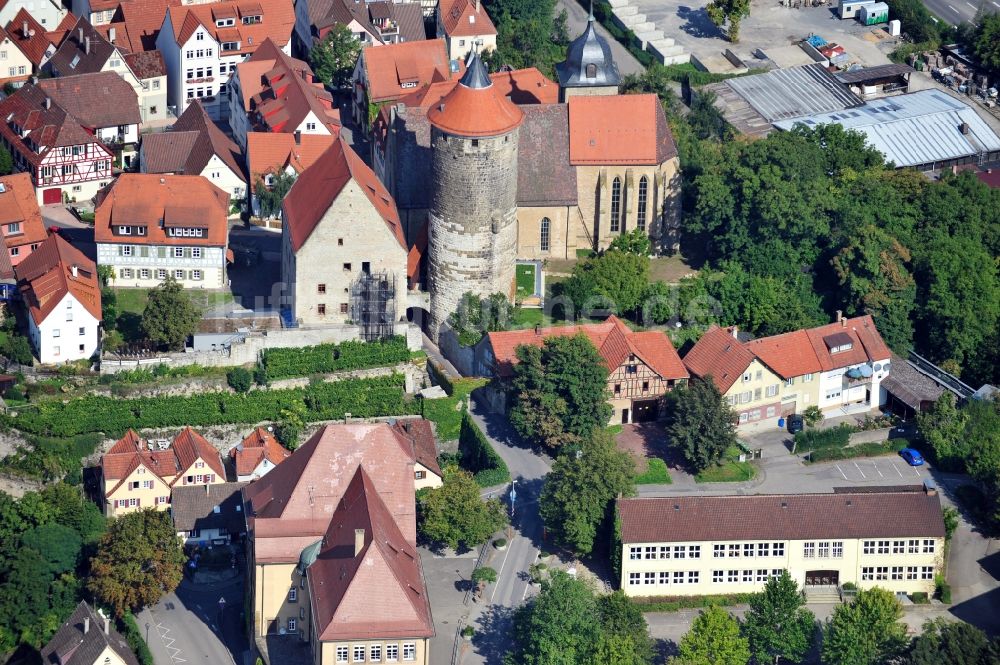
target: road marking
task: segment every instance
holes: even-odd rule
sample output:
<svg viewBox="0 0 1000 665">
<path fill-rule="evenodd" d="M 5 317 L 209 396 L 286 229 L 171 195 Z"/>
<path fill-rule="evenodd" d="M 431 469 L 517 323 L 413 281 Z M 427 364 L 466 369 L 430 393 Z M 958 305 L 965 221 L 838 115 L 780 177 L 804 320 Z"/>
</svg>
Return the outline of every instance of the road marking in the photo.
<svg viewBox="0 0 1000 665">
<path fill-rule="evenodd" d="M 847 480 L 848 479 L 846 475 L 839 465 L 838 463 L 837 465 L 835 465 L 838 471 L 841 473 L 845 480 Z"/>
<path fill-rule="evenodd" d="M 184 659 L 179 657 L 178 655 L 181 651 L 181 649 L 174 647 L 175 639 L 166 635 L 172 630 L 161 623 L 157 623 L 156 628 L 158 632 L 171 660 L 176 663 L 183 663 L 188 662 Z"/>
<path fill-rule="evenodd" d="M 948 7 L 953 11 L 956 13 L 961 13 L 951 5 L 949 3 Z"/>
<path fill-rule="evenodd" d="M 997 7 L 1000 8 L 1000 3 L 995 2 L 991 3 L 993 4 Z"/>
<path fill-rule="evenodd" d="M 977 7 L 971 3 L 970 2 L 966 2 L 966 4 L 974 9 L 977 9 Z"/>
<path fill-rule="evenodd" d="M 857 469 L 864 479 L 868 478 L 867 477 L 861 469 L 857 462 L 853 463 Z"/>
<path fill-rule="evenodd" d="M 895 470 L 896 470 L 898 475 L 902 478 L 904 476 L 894 462 L 892 465 Z"/>
<path fill-rule="evenodd" d="M 881 471 L 875 462 L 873 462 L 873 466 L 878 473 L 880 477 L 884 477 Z"/>
<path fill-rule="evenodd" d="M 915 476 L 919 477 L 921 476 L 920 472 L 917 467 L 910 467 L 913 469 Z"/>
<path fill-rule="evenodd" d="M 506 561 L 507 557 L 509 553 L 513 547 L 514 540 L 512 538 L 505 551 L 503 560 L 499 571 L 497 575 L 497 583 L 494 584 L 493 592 L 491 595 L 491 602 L 493 601 L 496 592 L 499 587 L 499 582 L 501 578 Z"/>
</svg>

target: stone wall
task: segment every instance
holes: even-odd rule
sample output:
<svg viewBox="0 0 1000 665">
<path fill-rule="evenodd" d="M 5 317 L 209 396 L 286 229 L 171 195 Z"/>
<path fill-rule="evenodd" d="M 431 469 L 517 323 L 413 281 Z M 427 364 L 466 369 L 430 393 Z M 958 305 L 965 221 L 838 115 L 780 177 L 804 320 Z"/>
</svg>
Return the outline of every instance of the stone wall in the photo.
<svg viewBox="0 0 1000 665">
<path fill-rule="evenodd" d="M 238 366 L 256 363 L 261 351 L 270 348 L 297 348 L 329 343 L 336 344 L 346 341 L 360 339 L 360 327 L 350 325 L 315 328 L 300 328 L 264 331 L 250 336 L 242 343 L 235 343 L 225 350 L 164 354 L 149 358 L 120 360 L 113 357 L 102 358 L 100 370 L 102 374 L 111 374 L 120 371 L 165 364 L 176 366 L 198 364 L 204 366 Z M 422 345 L 421 330 L 412 324 L 396 323 L 394 334 L 406 336 L 409 350 L 419 350 Z"/>
<path fill-rule="evenodd" d="M 432 172 L 433 189 L 429 225 L 429 277 L 431 296 L 431 337 L 437 341 L 440 326 L 457 307 L 462 295 L 471 292 L 484 296 L 498 292 L 512 295 L 517 247 L 517 209 L 518 129 L 499 137 L 471 139 L 446 134 L 434 128 L 431 139 L 433 149 Z"/>
</svg>

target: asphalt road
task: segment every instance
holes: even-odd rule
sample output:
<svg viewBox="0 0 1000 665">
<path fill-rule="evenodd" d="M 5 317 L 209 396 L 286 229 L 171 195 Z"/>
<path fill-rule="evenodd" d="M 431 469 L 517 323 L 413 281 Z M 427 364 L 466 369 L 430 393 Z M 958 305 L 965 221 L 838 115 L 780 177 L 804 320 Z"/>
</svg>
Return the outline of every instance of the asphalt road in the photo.
<svg viewBox="0 0 1000 665">
<path fill-rule="evenodd" d="M 243 586 L 242 577 L 227 583 L 196 585 L 185 579 L 175 592 L 167 595 L 157 604 L 140 612 L 136 618 L 140 630 L 148 634 L 147 643 L 153 655 L 155 665 L 179 665 L 183 663 L 203 663 L 213 665 L 244 665 L 249 648 L 241 619 L 243 604 Z M 219 611 L 219 598 L 225 598 L 226 602 L 223 611 Z"/>
<path fill-rule="evenodd" d="M 972 22 L 981 5 L 985 12 L 1000 12 L 1000 3 L 996 0 L 981 0 L 983 2 L 966 0 L 924 0 L 924 4 L 930 12 L 948 23 L 955 25 L 965 22 Z"/>
</svg>

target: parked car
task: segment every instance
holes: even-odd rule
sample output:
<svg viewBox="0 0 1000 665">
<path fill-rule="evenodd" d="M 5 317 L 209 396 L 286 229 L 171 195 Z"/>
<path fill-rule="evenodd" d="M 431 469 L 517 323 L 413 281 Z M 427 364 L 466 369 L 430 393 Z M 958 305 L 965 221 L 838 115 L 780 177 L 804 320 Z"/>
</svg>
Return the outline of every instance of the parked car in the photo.
<svg viewBox="0 0 1000 665">
<path fill-rule="evenodd" d="M 924 464 L 924 460 L 921 454 L 917 450 L 910 448 L 903 448 L 899 454 L 910 466 L 920 466 Z"/>
<path fill-rule="evenodd" d="M 788 417 L 787 425 L 787 429 L 790 434 L 794 434 L 803 430 L 804 428 L 804 420 L 802 415 L 797 414 L 793 414 Z"/>
</svg>

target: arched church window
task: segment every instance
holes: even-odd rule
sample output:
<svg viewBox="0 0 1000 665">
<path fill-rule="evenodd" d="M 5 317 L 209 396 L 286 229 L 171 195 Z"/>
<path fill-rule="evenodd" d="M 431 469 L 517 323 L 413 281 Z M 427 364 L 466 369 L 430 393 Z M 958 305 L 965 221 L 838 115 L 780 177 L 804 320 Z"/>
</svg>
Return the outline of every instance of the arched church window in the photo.
<svg viewBox="0 0 1000 665">
<path fill-rule="evenodd" d="M 621 220 L 621 209 L 622 187 L 621 178 L 615 177 L 612 184 L 611 193 L 611 211 L 610 232 L 620 232 Z"/>
<path fill-rule="evenodd" d="M 647 213 L 648 187 L 648 180 L 646 176 L 642 176 L 639 181 L 638 194 L 637 228 L 641 230 L 645 231 L 646 227 Z"/>
<path fill-rule="evenodd" d="M 541 220 L 540 229 L 540 250 L 547 253 L 550 249 L 550 227 L 551 223 L 549 218 L 545 217 Z"/>
</svg>

